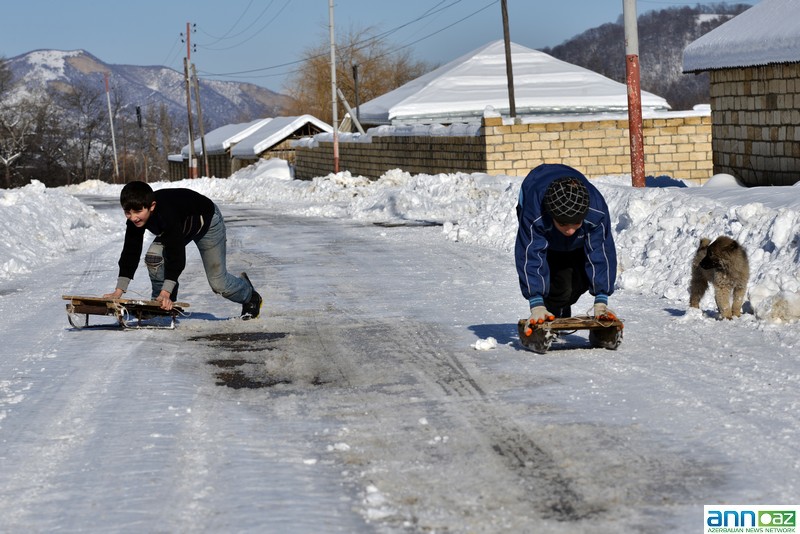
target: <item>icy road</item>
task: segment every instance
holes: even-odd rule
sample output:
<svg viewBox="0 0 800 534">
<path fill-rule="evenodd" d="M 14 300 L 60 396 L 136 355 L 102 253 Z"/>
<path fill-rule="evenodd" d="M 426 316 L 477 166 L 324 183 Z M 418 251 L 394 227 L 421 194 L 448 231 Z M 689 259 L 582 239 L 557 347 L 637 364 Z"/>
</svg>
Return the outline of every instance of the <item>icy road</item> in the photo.
<svg viewBox="0 0 800 534">
<path fill-rule="evenodd" d="M 520 349 L 515 322 L 527 312 L 510 255 L 441 238 L 441 228 L 279 216 L 253 206 L 227 205 L 229 270 L 246 270 L 266 300 L 259 321 L 229 320 L 239 308 L 210 292 L 193 246 L 179 295 L 193 312 L 172 331 L 120 331 L 116 327 L 75 330 L 68 325 L 61 294 L 100 294 L 113 290 L 120 240 L 68 256 L 15 280 L 0 298 L 0 532 L 528 532 L 547 533 L 698 532 L 703 526 L 703 504 L 797 501 L 798 424 L 797 375 L 782 369 L 795 350 L 748 317 L 729 323 L 689 314 L 661 299 L 617 292 L 611 306 L 626 320 L 625 339 L 619 351 L 590 350 L 584 334 L 570 334 L 544 356 Z M 148 293 L 146 270 L 140 266 L 132 291 Z M 497 348 L 476 351 L 475 343 L 496 338 Z M 588 310 L 590 300 L 576 305 L 575 313 Z M 109 323 L 111 319 L 92 317 L 90 323 Z M 116 209 L 113 200 L 94 203 Z"/>
</svg>

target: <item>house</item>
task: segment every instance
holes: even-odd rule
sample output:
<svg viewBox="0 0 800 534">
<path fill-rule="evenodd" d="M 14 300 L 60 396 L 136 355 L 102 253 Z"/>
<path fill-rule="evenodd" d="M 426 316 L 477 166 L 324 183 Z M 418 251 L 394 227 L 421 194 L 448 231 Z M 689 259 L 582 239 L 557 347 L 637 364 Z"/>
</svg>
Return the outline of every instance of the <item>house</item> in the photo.
<svg viewBox="0 0 800 534">
<path fill-rule="evenodd" d="M 234 171 L 256 162 L 259 158 L 268 157 L 282 158 L 293 165 L 295 157 L 295 152 L 291 141 L 325 132 L 331 133 L 334 128 L 315 117 L 306 114 L 301 116 L 277 117 L 270 120 L 261 126 L 249 135 L 231 147 L 230 152 L 231 157 L 234 161 Z"/>
<path fill-rule="evenodd" d="M 510 119 L 504 43 L 496 40 L 392 91 L 359 106 L 359 118 L 366 132 L 340 134 L 335 148 L 331 134 L 316 135 L 310 142 L 296 145 L 295 178 L 308 179 L 333 172 L 334 154 L 338 154 L 338 169 L 375 179 L 389 170 L 399 168 L 409 173 L 426 174 L 463 172 L 523 176 L 540 163 L 562 163 L 576 167 L 589 177 L 630 173 L 630 146 L 627 87 L 596 73 L 513 43 L 511 47 L 515 90 L 516 117 Z M 711 118 L 708 109 L 672 112 L 664 98 L 642 91 L 642 104 L 645 166 L 648 173 L 701 182 L 711 177 Z"/>
<path fill-rule="evenodd" d="M 800 27 L 797 0 L 763 0 L 754 6 L 691 43 L 684 51 L 683 68 L 685 73 L 709 72 L 712 119 L 712 147 L 714 172 L 732 174 L 748 185 L 792 185 L 800 180 Z"/>
<path fill-rule="evenodd" d="M 489 43 L 358 107 L 358 117 L 364 127 L 392 124 L 479 122 L 488 105 L 507 117 L 509 113 L 509 102 L 504 41 L 498 40 Z M 587 69 L 562 61 L 542 52 L 512 43 L 511 48 L 516 116 L 548 115 L 578 115 L 610 113 L 627 113 L 627 89 L 625 85 Z M 642 90 L 642 111 L 669 110 L 667 100 Z"/>
<path fill-rule="evenodd" d="M 286 117 L 264 118 L 248 122 L 225 125 L 206 134 L 203 140 L 199 138 L 194 141 L 194 150 L 200 174 L 206 176 L 227 177 L 238 170 L 255 162 L 260 158 L 278 157 L 293 163 L 294 153 L 291 141 L 299 138 L 332 131 L 331 126 L 310 115 Z M 183 147 L 181 154 L 169 157 L 170 179 L 179 179 L 188 177 L 189 144 Z M 202 169 L 207 159 L 208 169 Z M 206 156 L 202 153 L 205 144 Z"/>
</svg>

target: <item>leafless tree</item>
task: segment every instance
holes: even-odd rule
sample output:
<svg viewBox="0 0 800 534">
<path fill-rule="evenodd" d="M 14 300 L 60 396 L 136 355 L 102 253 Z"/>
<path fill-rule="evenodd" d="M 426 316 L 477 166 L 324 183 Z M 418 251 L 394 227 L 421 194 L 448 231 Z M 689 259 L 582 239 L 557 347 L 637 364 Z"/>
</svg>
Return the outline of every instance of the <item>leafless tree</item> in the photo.
<svg viewBox="0 0 800 534">
<path fill-rule="evenodd" d="M 430 70 L 433 66 L 421 61 L 414 61 L 408 49 L 399 49 L 377 36 L 372 28 L 358 30 L 352 29 L 336 40 L 336 72 L 337 84 L 352 107 L 358 101 L 364 103 L 398 87 Z M 295 114 L 309 113 L 327 122 L 332 122 L 330 51 L 329 40 L 321 40 L 320 44 L 307 48 L 304 53 L 305 60 L 289 80 L 284 89 L 293 99 L 289 112 Z M 353 72 L 353 65 L 358 65 L 358 99 L 356 99 Z M 339 102 L 337 112 L 340 118 L 344 116 L 344 106 Z"/>
</svg>

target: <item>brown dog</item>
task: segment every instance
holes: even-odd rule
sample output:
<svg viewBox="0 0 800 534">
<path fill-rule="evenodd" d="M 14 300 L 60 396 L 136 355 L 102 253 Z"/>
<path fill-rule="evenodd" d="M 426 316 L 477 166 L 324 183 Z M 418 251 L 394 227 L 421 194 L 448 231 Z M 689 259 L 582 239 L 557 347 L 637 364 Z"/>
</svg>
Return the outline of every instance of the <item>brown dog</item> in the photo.
<svg viewBox="0 0 800 534">
<path fill-rule="evenodd" d="M 721 235 L 712 242 L 706 238 L 702 238 L 692 264 L 692 272 L 690 286 L 690 307 L 699 308 L 700 301 L 705 293 L 710 282 L 714 287 L 715 293 L 715 299 L 721 318 L 730 319 L 734 316 L 740 316 L 749 277 L 749 264 L 746 252 L 737 241 Z"/>
</svg>

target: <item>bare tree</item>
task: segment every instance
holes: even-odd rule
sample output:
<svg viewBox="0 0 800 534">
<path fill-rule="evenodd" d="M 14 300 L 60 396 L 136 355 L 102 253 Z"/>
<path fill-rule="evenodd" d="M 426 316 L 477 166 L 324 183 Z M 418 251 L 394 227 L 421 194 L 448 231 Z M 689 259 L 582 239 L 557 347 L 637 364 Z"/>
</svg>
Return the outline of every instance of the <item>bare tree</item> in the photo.
<svg viewBox="0 0 800 534">
<path fill-rule="evenodd" d="M 75 85 L 57 90 L 54 96 L 57 104 L 66 110 L 72 119 L 63 125 L 63 134 L 69 141 L 63 152 L 65 168 L 69 170 L 70 183 L 77 183 L 92 179 L 107 179 L 113 172 L 111 157 L 110 131 L 105 96 L 101 83 L 95 85 Z"/>
<path fill-rule="evenodd" d="M 28 149 L 30 141 L 34 134 L 35 113 L 29 99 L 11 101 L 6 97 L 12 87 L 13 81 L 13 76 L 4 58 L 0 57 L 0 164 L 3 170 L 3 181 L 5 188 L 13 187 L 14 166 L 20 162 Z"/>
<path fill-rule="evenodd" d="M 352 106 L 357 100 L 362 103 L 375 98 L 398 87 L 430 70 L 432 66 L 424 62 L 413 60 L 408 50 L 398 50 L 386 41 L 377 37 L 372 29 L 351 30 L 336 40 L 336 83 Z M 298 70 L 289 80 L 284 89 L 293 99 L 288 112 L 295 114 L 309 113 L 326 122 L 332 121 L 330 61 L 330 42 L 324 39 L 320 44 L 306 49 L 303 55 L 305 59 Z M 358 84 L 359 94 L 356 100 L 353 76 L 353 65 L 358 65 L 359 80 Z M 338 103 L 338 117 L 344 116 L 344 107 Z"/>
</svg>

